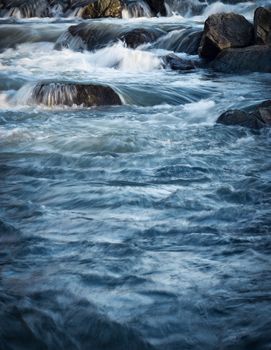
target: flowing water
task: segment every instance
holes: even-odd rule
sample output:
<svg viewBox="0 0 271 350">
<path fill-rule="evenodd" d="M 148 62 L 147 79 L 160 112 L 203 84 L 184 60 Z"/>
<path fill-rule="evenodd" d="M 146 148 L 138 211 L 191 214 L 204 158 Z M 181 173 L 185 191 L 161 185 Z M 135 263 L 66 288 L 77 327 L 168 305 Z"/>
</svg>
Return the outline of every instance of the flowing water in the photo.
<svg viewBox="0 0 271 350">
<path fill-rule="evenodd" d="M 183 31 L 201 30 L 208 15 L 220 11 L 236 11 L 251 19 L 255 8 L 265 2 L 259 1 L 230 5 L 215 3 L 205 7 L 200 14 L 192 15 L 189 8 L 180 16 L 176 0 L 171 5 L 168 18 L 130 18 L 136 9 L 124 13 L 125 18 L 86 21 L 102 33 L 106 28 L 113 33 L 123 27 L 136 28 L 155 28 L 162 33 L 157 42 L 132 49 L 119 42 L 108 43 L 94 51 L 76 50 L 71 47 L 56 51 L 53 46 L 69 26 L 83 22 L 78 18 L 2 18 L 0 24 L 0 299 L 0 350 L 21 349 L 120 349 L 197 350 L 208 349 L 267 350 L 271 348 L 271 158 L 271 130 L 253 131 L 243 128 L 214 125 L 220 113 L 230 108 L 244 108 L 270 98 L 271 75 L 257 73 L 240 75 L 220 74 L 204 69 L 180 73 L 162 67 L 161 56 L 172 52 L 179 45 L 175 38 Z M 113 87 L 123 102 L 122 106 L 86 108 L 82 106 L 64 107 L 47 107 L 35 104 L 30 97 L 36 83 L 41 80 L 77 82 L 102 83 Z M 184 52 L 176 52 L 181 57 L 188 57 Z M 148 10 L 142 6 L 145 16 Z"/>
</svg>

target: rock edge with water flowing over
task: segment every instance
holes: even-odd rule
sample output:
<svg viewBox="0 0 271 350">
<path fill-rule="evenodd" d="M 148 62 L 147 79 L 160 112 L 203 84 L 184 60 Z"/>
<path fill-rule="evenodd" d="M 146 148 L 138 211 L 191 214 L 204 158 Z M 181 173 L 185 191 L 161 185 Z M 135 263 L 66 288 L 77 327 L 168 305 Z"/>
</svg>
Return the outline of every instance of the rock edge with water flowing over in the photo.
<svg viewBox="0 0 271 350">
<path fill-rule="evenodd" d="M 30 104 L 40 104 L 51 107 L 60 105 L 65 106 L 72 106 L 74 105 L 87 107 L 100 106 L 106 106 L 121 105 L 122 103 L 118 95 L 111 87 L 98 84 L 84 84 L 65 82 L 39 82 L 34 87 L 27 101 Z"/>
</svg>

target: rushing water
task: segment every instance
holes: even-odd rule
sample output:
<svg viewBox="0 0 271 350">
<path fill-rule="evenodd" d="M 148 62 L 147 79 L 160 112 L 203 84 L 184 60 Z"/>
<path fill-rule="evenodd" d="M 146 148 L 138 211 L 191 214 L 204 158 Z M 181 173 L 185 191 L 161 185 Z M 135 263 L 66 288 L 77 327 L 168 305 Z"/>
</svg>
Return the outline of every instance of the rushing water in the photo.
<svg viewBox="0 0 271 350">
<path fill-rule="evenodd" d="M 215 125 L 215 121 L 221 112 L 233 107 L 243 108 L 270 98 L 271 74 L 225 75 L 202 69 L 181 73 L 162 68 L 161 55 L 171 52 L 175 34 L 188 28 L 201 29 L 208 14 L 223 10 L 243 13 L 250 19 L 260 1 L 231 5 L 216 3 L 208 6 L 201 15 L 181 17 L 175 1 L 174 15 L 163 18 L 129 18 L 88 21 L 102 31 L 109 26 L 116 29 L 122 26 L 156 28 L 164 32 L 155 44 L 131 50 L 118 41 L 94 51 L 53 50 L 56 41 L 69 26 L 80 22 L 79 18 L 57 19 L 2 19 L 0 25 L 0 323 L 0 349 L 74 349 L 109 350 L 120 349 L 203 350 L 208 349 L 267 350 L 271 348 L 271 157 L 271 135 L 268 129 L 255 132 L 243 128 Z M 36 81 L 44 80 L 106 83 L 117 91 L 123 102 L 122 106 L 91 108 L 75 107 L 44 107 L 28 102 Z"/>
</svg>

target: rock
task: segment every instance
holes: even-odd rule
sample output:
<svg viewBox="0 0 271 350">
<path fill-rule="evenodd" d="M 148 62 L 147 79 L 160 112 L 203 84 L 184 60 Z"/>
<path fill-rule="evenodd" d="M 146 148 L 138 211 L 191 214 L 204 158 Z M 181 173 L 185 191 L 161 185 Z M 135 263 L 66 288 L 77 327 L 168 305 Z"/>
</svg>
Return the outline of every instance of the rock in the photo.
<svg viewBox="0 0 271 350">
<path fill-rule="evenodd" d="M 42 104 L 47 106 L 64 105 L 68 106 L 77 105 L 81 105 L 87 107 L 95 106 L 118 105 L 122 104 L 120 99 L 117 93 L 110 87 L 102 85 L 90 84 L 86 84 L 54 82 L 39 82 L 34 88 L 32 93 L 31 102 L 37 104 Z"/>
<path fill-rule="evenodd" d="M 271 126 L 271 99 L 253 107 L 252 111 L 236 110 L 229 110 L 224 113 L 217 119 L 217 123 L 228 125 L 237 125 L 254 129 L 259 129 L 265 127 Z"/>
<path fill-rule="evenodd" d="M 231 13 L 223 13 L 219 14 L 210 15 L 205 22 L 204 30 L 202 38 L 200 43 L 199 50 L 199 55 L 204 58 L 211 60 L 215 58 L 223 49 L 230 48 L 236 48 L 250 46 L 253 42 L 253 25 L 245 19 L 245 17 L 237 14 Z"/>
<path fill-rule="evenodd" d="M 106 46 L 111 42 L 116 42 L 123 33 L 122 29 L 117 25 L 110 23 L 102 24 L 104 23 L 80 23 L 82 24 L 70 26 L 57 40 L 54 49 L 60 50 L 64 48 L 68 48 L 77 51 L 90 50 L 95 50 L 100 49 Z"/>
<path fill-rule="evenodd" d="M 97 0 L 88 5 L 83 9 L 81 13 L 81 17 L 85 19 L 91 18 L 95 18 L 114 17 L 121 18 L 122 16 L 123 3 L 122 0 Z"/>
<path fill-rule="evenodd" d="M 122 41 L 128 46 L 126 47 L 134 48 L 138 47 L 140 45 L 155 41 L 162 33 L 161 33 L 157 30 L 149 30 L 137 28 L 127 32 L 123 34 L 118 38 Z"/>
<path fill-rule="evenodd" d="M 255 42 L 258 44 L 271 44 L 271 10 L 262 7 L 258 7 L 260 8 L 257 8 L 254 14 L 254 28 Z"/>
<path fill-rule="evenodd" d="M 187 71 L 192 70 L 196 68 L 196 63 L 191 60 L 181 58 L 174 54 L 170 54 L 163 57 L 162 58 L 163 64 L 164 62 L 164 67 L 168 67 L 172 69 L 173 70 Z"/>
<path fill-rule="evenodd" d="M 119 40 L 123 41 L 128 47 L 134 48 L 145 43 L 151 42 L 155 40 L 165 32 L 158 29 L 147 29 L 141 28 L 130 30 L 126 27 L 123 27 L 109 23 L 101 25 L 98 23 L 82 23 L 78 25 L 69 27 L 58 39 L 54 48 L 60 50 L 63 48 L 69 48 L 77 51 L 88 50 L 95 50 L 103 48 L 111 43 L 115 43 Z"/>
<path fill-rule="evenodd" d="M 245 72 L 262 72 L 271 73 L 271 46 L 261 45 L 255 45 L 250 47 L 235 49 L 228 49 L 224 50 L 217 56 L 215 60 L 211 62 L 210 67 L 217 71 L 228 73 Z"/>
</svg>

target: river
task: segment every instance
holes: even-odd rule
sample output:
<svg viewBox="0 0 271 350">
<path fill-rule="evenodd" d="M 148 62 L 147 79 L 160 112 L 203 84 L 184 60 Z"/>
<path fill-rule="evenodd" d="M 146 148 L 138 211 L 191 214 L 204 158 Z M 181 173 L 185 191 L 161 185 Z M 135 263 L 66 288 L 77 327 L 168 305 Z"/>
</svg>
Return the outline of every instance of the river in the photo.
<svg viewBox="0 0 271 350">
<path fill-rule="evenodd" d="M 258 73 L 238 75 L 224 74 L 201 68 L 181 73 L 162 67 L 161 56 L 174 51 L 174 35 L 180 31 L 201 29 L 209 14 L 224 11 L 234 11 L 252 19 L 254 9 L 265 2 L 256 1 L 233 5 L 215 3 L 208 6 L 200 15 L 180 15 L 175 9 L 169 17 L 149 18 L 101 19 L 85 21 L 102 32 L 107 28 L 111 33 L 124 26 L 131 28 L 156 28 L 165 32 L 155 44 L 147 44 L 132 50 L 120 42 L 111 43 L 94 51 L 66 49 L 56 51 L 53 46 L 68 27 L 83 22 L 78 18 L 1 18 L 0 23 L 0 284 L 0 350 L 22 349 L 159 350 L 219 350 L 266 350 L 271 348 L 271 157 L 271 129 L 255 131 L 239 127 L 216 125 L 216 118 L 228 108 L 243 108 L 270 98 L 271 74 Z M 124 105 L 94 108 L 32 105 L 28 100 L 35 83 L 42 80 L 107 84 L 117 92 Z M 179 57 L 188 57 L 185 53 L 175 52 Z"/>
</svg>

